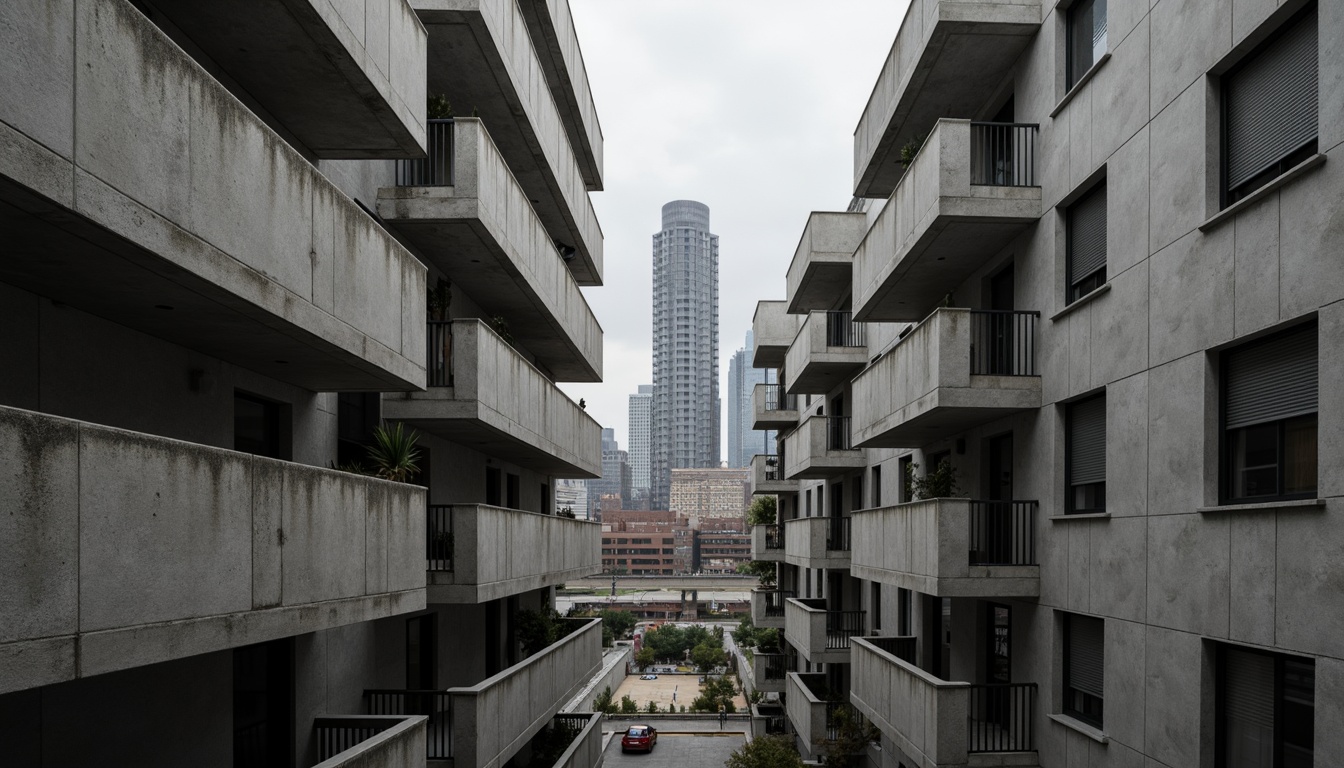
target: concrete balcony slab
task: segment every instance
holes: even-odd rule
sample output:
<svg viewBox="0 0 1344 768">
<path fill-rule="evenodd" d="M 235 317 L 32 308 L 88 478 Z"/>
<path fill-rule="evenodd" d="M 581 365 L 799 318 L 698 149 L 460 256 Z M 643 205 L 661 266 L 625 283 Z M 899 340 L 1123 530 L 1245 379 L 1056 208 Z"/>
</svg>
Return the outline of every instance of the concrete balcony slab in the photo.
<svg viewBox="0 0 1344 768">
<path fill-rule="evenodd" d="M 9 585 L 0 614 L 0 694 L 397 615 L 425 608 L 425 575 L 422 569 L 425 491 L 421 488 L 0 406 L 0 577 Z"/>
<path fill-rule="evenodd" d="M 753 430 L 790 430 L 798 424 L 799 410 L 797 404 L 797 396 L 786 394 L 780 384 L 756 384 L 753 389 Z"/>
<path fill-rule="evenodd" d="M 807 756 L 819 759 L 824 752 L 825 742 L 836 735 L 831 727 L 834 711 L 842 702 L 826 700 L 827 682 L 825 673 L 808 673 L 788 672 L 785 687 L 787 716 Z"/>
<path fill-rule="evenodd" d="M 810 394 L 824 395 L 845 382 L 867 363 L 866 329 L 862 324 L 853 322 L 850 311 L 822 311 L 818 310 L 807 314 L 800 330 L 789 347 L 785 362 L 783 381 L 788 393 L 793 395 Z"/>
<path fill-rule="evenodd" d="M 796 493 L 798 489 L 798 481 L 786 479 L 781 459 L 778 455 L 770 455 L 758 454 L 752 458 L 752 495 L 772 495 L 784 493 Z"/>
<path fill-rule="evenodd" d="M 406 173 L 408 185 L 379 189 L 378 215 L 471 297 L 486 315 L 508 318 L 512 334 L 559 381 L 600 381 L 602 368 L 602 329 L 538 215 L 480 120 L 466 118 L 431 124 L 431 155 L 449 158 L 443 179 L 427 173 Z"/>
<path fill-rule="evenodd" d="M 483 322 L 474 319 L 452 320 L 450 334 L 435 334 L 444 346 L 431 350 L 430 368 L 449 386 L 430 386 L 429 391 L 383 396 L 383 415 L 490 455 L 560 477 L 595 478 L 601 475 L 600 426 L 553 383 Z"/>
<path fill-rule="evenodd" d="M 1034 598 L 1040 595 L 1040 569 L 1035 556 L 1035 502 L 981 502 L 964 499 L 933 499 L 853 512 L 853 548 L 849 568 L 855 577 L 941 597 Z"/>
<path fill-rule="evenodd" d="M 427 535 L 429 542 L 429 572 L 427 578 L 427 602 L 432 604 L 481 603 L 563 583 L 569 580 L 601 573 L 601 525 L 595 522 L 479 504 L 431 505 L 427 517 Z"/>
<path fill-rule="evenodd" d="M 812 212 L 787 273 L 788 311 L 793 314 L 833 308 L 851 292 L 853 254 L 867 231 L 866 214 L 859 212 Z"/>
<path fill-rule="evenodd" d="M 864 447 L 916 448 L 1019 411 L 1041 407 L 1041 380 L 1035 368 L 1035 313 L 983 313 L 965 309 L 938 309 L 852 381 L 853 444 Z"/>
<path fill-rule="evenodd" d="M 433 95 L 446 95 L 457 114 L 478 116 L 489 129 L 494 142 L 553 240 L 575 252 L 569 268 L 580 285 L 590 286 L 602 284 L 603 236 L 587 191 L 585 178 L 522 11 L 514 0 L 410 0 L 428 32 L 428 92 Z"/>
<path fill-rule="evenodd" d="M 802 421 L 797 429 L 784 438 L 784 478 L 791 481 L 802 479 L 824 479 L 864 469 L 867 464 L 863 450 L 851 448 L 850 427 L 850 418 L 813 415 Z"/>
<path fill-rule="evenodd" d="M 778 524 L 752 526 L 752 559 L 757 561 L 772 562 L 782 562 L 784 558 L 784 537 L 783 526 Z"/>
<path fill-rule="evenodd" d="M 849 662 L 851 639 L 864 634 L 866 615 L 864 611 L 849 611 L 827 610 L 827 600 L 819 599 L 792 598 L 785 601 L 785 620 L 784 635 L 789 644 L 796 649 L 801 656 L 814 664 L 836 664 Z"/>
<path fill-rule="evenodd" d="M 0 81 L 29 83 L 32 66 L 42 66 L 40 85 L 12 90 L 0 100 L 0 227 L 6 235 L 0 280 L 128 327 L 313 391 L 399 391 L 424 387 L 423 323 L 408 320 L 425 316 L 425 269 L 410 253 L 130 4 L 119 0 L 92 0 L 74 5 L 68 16 L 16 13 L 16 26 L 0 25 L 0 47 L 15 33 L 22 39 L 63 38 L 31 61 L 14 57 L 0 59 Z"/>
<path fill-rule="evenodd" d="M 916 322 L 941 304 L 950 293 L 1042 216 L 1041 189 L 1035 185 L 1035 127 L 972 123 L 966 120 L 939 120 L 854 255 L 854 318 L 861 321 Z"/>
<path fill-rule="evenodd" d="M 767 693 L 776 692 L 783 692 L 785 688 L 785 680 L 788 672 L 787 655 L 780 653 L 763 653 L 757 652 L 753 654 L 751 668 L 752 682 L 755 689 Z"/>
<path fill-rule="evenodd" d="M 196 0 L 154 0 L 151 20 L 165 19 L 236 83 L 242 97 L 252 99 L 301 144 L 319 158 L 395 158 L 419 156 L 424 153 L 426 100 L 426 33 L 407 0 L 368 0 L 359 4 L 327 0 L 244 0 L 226 3 L 200 2 Z"/>
<path fill-rule="evenodd" d="M 805 517 L 786 521 L 783 525 L 785 542 L 784 561 L 794 566 L 817 569 L 848 569 L 850 564 L 851 533 L 851 519 L 846 517 Z"/>
<path fill-rule="evenodd" d="M 321 715 L 313 719 L 313 730 L 318 749 L 318 762 L 313 768 L 411 768 L 424 765 L 426 750 L 426 736 L 428 717 L 424 715 Z M 338 752 L 336 745 L 344 745 L 370 732 L 371 735 Z"/>
<path fill-rule="evenodd" d="M 754 626 L 761 627 L 783 629 L 785 625 L 785 602 L 793 596 L 793 592 L 770 589 L 754 589 L 751 594 L 751 613 Z"/>
<path fill-rule="evenodd" d="M 854 134 L 855 195 L 859 197 L 887 197 L 901 178 L 900 148 L 919 136 L 926 135 L 940 117 L 971 117 L 982 109 L 1040 27 L 1045 9 L 1041 0 L 912 0 Z"/>
<path fill-rule="evenodd" d="M 803 316 L 788 314 L 786 301 L 758 301 L 753 318 L 753 368 L 777 368 L 784 365 L 786 354 L 800 329 L 803 321 Z"/>
</svg>

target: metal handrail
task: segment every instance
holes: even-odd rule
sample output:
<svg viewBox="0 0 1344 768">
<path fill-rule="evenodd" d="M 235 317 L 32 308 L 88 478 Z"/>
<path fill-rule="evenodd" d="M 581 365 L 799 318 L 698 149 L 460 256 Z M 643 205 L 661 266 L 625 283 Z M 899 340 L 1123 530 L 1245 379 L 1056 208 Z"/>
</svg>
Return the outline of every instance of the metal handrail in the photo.
<svg viewBox="0 0 1344 768">
<path fill-rule="evenodd" d="M 850 551 L 852 547 L 851 533 L 852 529 L 852 517 L 830 517 L 827 530 L 826 551 Z"/>
<path fill-rule="evenodd" d="M 827 649 L 846 649 L 850 647 L 850 639 L 857 637 L 861 637 L 864 631 L 866 611 L 826 611 L 826 617 Z"/>
<path fill-rule="evenodd" d="M 452 356 L 453 335 L 452 335 L 452 320 L 441 321 L 428 321 L 426 334 L 427 350 L 426 364 L 427 374 L 427 387 L 453 387 Z"/>
<path fill-rule="evenodd" d="M 1038 502 L 1033 500 L 989 501 L 974 500 L 970 502 L 969 524 L 970 528 L 969 565 L 1037 565 L 1035 546 L 1035 530 Z"/>
<path fill-rule="evenodd" d="M 827 450 L 852 450 L 853 446 L 850 428 L 850 416 L 823 416 L 827 423 Z"/>
<path fill-rule="evenodd" d="M 855 323 L 852 318 L 852 312 L 845 310 L 826 310 L 826 343 L 828 347 L 866 347 L 866 325 L 862 323 Z"/>
<path fill-rule="evenodd" d="M 765 526 L 765 548 L 768 550 L 778 550 L 784 548 L 784 534 L 782 525 L 778 524 L 769 524 Z"/>
<path fill-rule="evenodd" d="M 427 570 L 433 572 L 450 572 L 454 571 L 453 552 L 455 544 L 452 521 L 453 505 L 429 505 L 427 509 L 426 526 Z"/>
<path fill-rule="evenodd" d="M 967 751 L 971 753 L 1034 751 L 1034 720 L 1037 683 L 1008 683 L 1004 684 L 973 684 L 969 686 L 968 727 Z"/>
<path fill-rule="evenodd" d="M 785 393 L 782 384 L 766 384 L 766 393 L 764 409 L 768 411 L 778 411 L 797 410 L 796 395 Z"/>
<path fill-rule="evenodd" d="M 447 759 L 453 757 L 452 720 L 452 699 L 448 692 L 439 690 L 371 689 L 365 689 L 364 696 L 367 713 L 377 715 L 423 715 L 427 716 L 426 731 L 426 758 L 431 759 Z"/>
<path fill-rule="evenodd" d="M 1024 187 L 1037 186 L 1035 168 L 1037 135 L 1039 127 L 1035 124 L 1012 123 L 972 122 L 970 126 L 970 172 L 972 185 Z"/>
<path fill-rule="evenodd" d="M 395 167 L 396 187 L 452 186 L 454 182 L 453 151 L 454 145 L 454 121 L 450 118 L 445 119 L 431 119 L 427 121 L 426 146 L 426 158 L 396 160 Z"/>
<path fill-rule="evenodd" d="M 971 328 L 970 365 L 972 375 L 1039 376 L 1036 364 L 1036 329 L 1040 315 L 1038 311 L 1004 310 L 970 310 Z"/>
</svg>

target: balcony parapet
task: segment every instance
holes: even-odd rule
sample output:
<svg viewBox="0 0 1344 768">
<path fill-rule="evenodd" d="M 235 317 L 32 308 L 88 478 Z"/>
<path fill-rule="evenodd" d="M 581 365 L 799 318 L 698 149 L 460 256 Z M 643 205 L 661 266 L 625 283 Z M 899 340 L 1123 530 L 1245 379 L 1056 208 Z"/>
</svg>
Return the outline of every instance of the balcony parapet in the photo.
<svg viewBox="0 0 1344 768">
<path fill-rule="evenodd" d="M 786 355 L 784 381 L 788 393 L 796 395 L 805 394 L 824 395 L 846 381 L 867 363 L 868 355 L 866 327 L 861 323 L 856 323 L 849 311 L 810 311 Z"/>
<path fill-rule="evenodd" d="M 785 679 L 789 670 L 788 657 L 782 653 L 765 653 L 757 652 L 753 654 L 751 669 L 755 689 L 764 692 L 782 692 L 785 687 Z"/>
<path fill-rule="evenodd" d="M 0 694 L 387 617 L 425 608 L 425 575 L 422 568 L 425 492 L 422 488 L 0 406 L 0 574 L 10 591 L 0 608 Z"/>
<path fill-rule="evenodd" d="M 428 602 L 434 604 L 481 603 L 557 584 L 601 572 L 601 525 L 595 522 L 479 504 L 430 505 L 427 515 Z"/>
<path fill-rule="evenodd" d="M 941 597 L 1039 597 L 1039 570 L 1035 550 L 1035 522 L 1038 504 L 1034 501 L 1002 502 L 941 498 L 853 512 L 854 547 L 849 570 L 856 577 Z"/>
<path fill-rule="evenodd" d="M 784 365 L 787 352 L 802 325 L 803 316 L 788 314 L 786 301 L 758 301 L 753 318 L 753 368 L 777 368 Z"/>
<path fill-rule="evenodd" d="M 318 762 L 313 768 L 419 768 L 424 766 L 427 717 L 419 715 L 396 716 L 358 715 L 325 715 L 315 718 L 313 727 L 318 748 Z"/>
<path fill-rule="evenodd" d="M 866 468 L 866 459 L 863 450 L 854 448 L 851 438 L 851 417 L 814 414 L 801 422 L 799 428 L 784 438 L 784 477 L 792 481 L 802 478 L 827 478 Z"/>
<path fill-rule="evenodd" d="M 796 395 L 787 394 L 782 384 L 756 384 L 753 389 L 753 414 L 754 420 L 752 428 L 756 430 L 789 430 L 797 425 L 800 414 Z"/>
<path fill-rule="evenodd" d="M 786 678 L 785 690 L 787 716 L 808 755 L 819 758 L 823 750 L 825 741 L 839 736 L 835 728 L 835 712 L 843 703 L 822 698 L 827 694 L 827 680 L 825 673 L 808 673 L 788 672 Z"/>
<path fill-rule="evenodd" d="M 557 714 L 552 721 L 552 727 L 559 727 L 574 735 L 573 741 L 551 768 L 597 768 L 602 765 L 603 733 L 601 727 L 603 717 L 601 713 Z"/>
<path fill-rule="evenodd" d="M 793 314 L 829 309 L 851 292 L 853 256 L 867 229 L 866 214 L 859 212 L 812 212 L 809 218 L 787 273 L 788 311 Z"/>
<path fill-rule="evenodd" d="M 752 458 L 752 495 L 771 495 L 796 492 L 798 488 L 798 481 L 785 479 L 782 456 L 777 455 L 758 454 Z"/>
<path fill-rule="evenodd" d="M 851 610 L 828 610 L 826 600 L 818 598 L 793 598 L 785 600 L 785 638 L 804 658 L 813 663 L 848 663 L 851 638 L 862 636 L 865 632 L 866 612 Z"/>
<path fill-rule="evenodd" d="M 851 544 L 851 518 L 843 516 L 831 517 L 804 517 L 787 521 L 783 524 L 785 544 L 784 561 L 797 567 L 832 569 L 849 567 Z"/>
<path fill-rule="evenodd" d="M 765 524 L 752 526 L 752 558 L 758 561 L 779 562 L 784 560 L 784 541 L 783 526 L 779 524 Z"/>
<path fill-rule="evenodd" d="M 786 601 L 795 595 L 792 591 L 773 589 L 753 589 L 751 595 L 751 601 L 752 619 L 755 626 L 781 629 L 785 627 L 785 608 Z"/>
</svg>

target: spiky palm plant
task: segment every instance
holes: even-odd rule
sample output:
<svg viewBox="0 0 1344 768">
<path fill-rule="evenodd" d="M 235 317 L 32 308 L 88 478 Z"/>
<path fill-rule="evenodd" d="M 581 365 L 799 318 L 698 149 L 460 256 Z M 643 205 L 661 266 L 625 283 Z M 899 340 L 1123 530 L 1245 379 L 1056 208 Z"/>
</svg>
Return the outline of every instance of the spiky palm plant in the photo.
<svg viewBox="0 0 1344 768">
<path fill-rule="evenodd" d="M 405 432 L 403 424 L 397 423 L 391 428 L 380 426 L 375 429 L 373 435 L 374 444 L 369 447 L 369 456 L 374 466 L 376 475 L 387 480 L 406 483 L 419 473 L 418 463 L 420 452 L 416 445 L 419 435 L 413 431 Z"/>
</svg>

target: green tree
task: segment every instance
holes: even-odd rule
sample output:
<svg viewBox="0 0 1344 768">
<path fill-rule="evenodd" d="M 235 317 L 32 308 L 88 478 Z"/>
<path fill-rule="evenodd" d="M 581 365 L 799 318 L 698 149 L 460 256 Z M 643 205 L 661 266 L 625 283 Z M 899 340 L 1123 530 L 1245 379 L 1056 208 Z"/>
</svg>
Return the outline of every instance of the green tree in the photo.
<svg viewBox="0 0 1344 768">
<path fill-rule="evenodd" d="M 691 705 L 691 712 L 703 712 L 716 713 L 721 705 L 725 708 L 726 712 L 730 714 L 736 712 L 736 706 L 733 700 L 737 693 L 737 689 L 732 679 L 728 677 L 720 678 L 707 678 L 701 689 L 700 695 L 695 698 Z"/>
<path fill-rule="evenodd" d="M 762 586 L 773 586 L 776 582 L 777 574 L 776 563 L 764 561 L 751 561 L 737 565 L 737 572 L 749 576 L 756 576 Z"/>
<path fill-rule="evenodd" d="M 627 694 L 622 696 L 620 703 L 620 710 L 622 714 L 638 714 L 638 706 L 634 700 Z"/>
<path fill-rule="evenodd" d="M 775 524 L 777 520 L 776 497 L 767 495 L 755 497 L 748 509 L 746 517 L 748 525 L 762 525 Z"/>
<path fill-rule="evenodd" d="M 634 660 L 637 665 L 642 671 L 656 662 L 654 651 L 648 647 L 643 647 L 635 655 Z"/>
<path fill-rule="evenodd" d="M 606 686 L 602 692 L 597 695 L 593 701 L 593 707 L 594 711 L 606 714 L 614 714 L 617 708 L 614 699 L 612 690 L 610 686 Z"/>
<path fill-rule="evenodd" d="M 778 735 L 772 735 L 751 740 L 729 756 L 725 763 L 725 768 L 803 768 L 804 764 L 790 737 Z"/>
<path fill-rule="evenodd" d="M 746 615 L 739 623 L 738 627 L 733 631 L 732 636 L 736 645 L 745 649 L 757 645 L 756 629 L 750 615 Z"/>
<path fill-rule="evenodd" d="M 663 660 L 681 660 L 686 649 L 685 634 L 682 629 L 670 624 L 666 624 L 644 635 L 643 647 L 651 649 L 656 659 Z"/>
<path fill-rule="evenodd" d="M 708 675 L 715 667 L 726 665 L 726 652 L 720 647 L 715 647 L 707 643 L 700 643 L 691 652 L 691 659 L 702 674 Z"/>
<path fill-rule="evenodd" d="M 564 636 L 566 625 L 561 621 L 557 612 L 550 608 L 546 608 L 541 611 L 526 609 L 519 611 L 517 617 L 517 634 L 525 654 L 529 656 L 544 649 Z"/>
<path fill-rule="evenodd" d="M 837 736 L 832 739 L 822 739 L 821 744 L 823 754 L 822 765 L 828 768 L 855 768 L 863 763 L 862 753 L 869 743 L 879 738 L 879 734 L 875 726 L 865 720 L 858 711 L 847 705 L 842 705 L 835 710 L 829 731 L 833 731 Z"/>
<path fill-rule="evenodd" d="M 708 629 L 700 625 L 691 625 L 684 630 L 683 639 L 683 652 L 702 644 L 714 644 L 713 640 L 713 636 Z M 717 645 L 721 645 L 721 640 Z"/>
<path fill-rule="evenodd" d="M 961 496 L 963 492 L 958 483 L 958 472 L 949 458 L 944 458 L 935 468 L 921 477 L 916 474 L 919 464 L 912 463 L 907 466 L 907 477 L 916 499 L 920 500 Z"/>
<path fill-rule="evenodd" d="M 646 703 L 645 712 L 652 714 L 658 712 L 659 710 L 657 703 L 651 700 Z"/>
<path fill-rule="evenodd" d="M 599 614 L 605 627 L 610 627 L 616 640 L 628 637 L 638 621 L 632 612 L 612 609 L 604 609 Z"/>
</svg>

